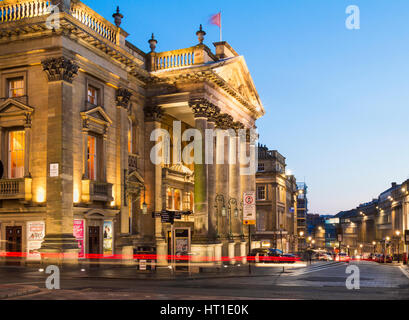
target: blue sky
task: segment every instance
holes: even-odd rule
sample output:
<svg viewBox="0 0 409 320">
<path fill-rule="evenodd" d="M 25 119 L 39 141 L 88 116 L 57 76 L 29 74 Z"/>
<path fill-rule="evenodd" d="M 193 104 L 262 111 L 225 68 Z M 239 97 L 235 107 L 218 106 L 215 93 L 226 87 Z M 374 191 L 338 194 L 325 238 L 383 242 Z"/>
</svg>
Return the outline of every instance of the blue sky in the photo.
<svg viewBox="0 0 409 320">
<path fill-rule="evenodd" d="M 213 49 L 212 42 L 220 40 L 218 28 L 207 24 L 210 15 L 222 10 L 224 40 L 228 41 L 238 53 L 244 55 L 267 113 L 258 123 L 262 143 L 280 151 L 287 159 L 288 166 L 300 182 L 305 179 L 309 187 L 310 213 L 334 214 L 341 210 L 352 208 L 377 196 L 394 181 L 401 182 L 409 178 L 409 27 L 409 0 L 253 0 L 194 1 L 178 0 L 133 1 L 129 0 L 82 0 L 89 6 L 112 21 L 111 15 L 118 4 L 125 16 L 122 27 L 130 34 L 129 40 L 143 50 L 148 51 L 147 41 L 153 31 L 159 41 L 157 51 L 163 51 L 191 46 L 198 42 L 195 34 L 201 22 L 207 34 L 205 43 Z M 361 12 L 361 29 L 350 31 L 345 26 L 347 5 L 358 5 Z"/>
</svg>

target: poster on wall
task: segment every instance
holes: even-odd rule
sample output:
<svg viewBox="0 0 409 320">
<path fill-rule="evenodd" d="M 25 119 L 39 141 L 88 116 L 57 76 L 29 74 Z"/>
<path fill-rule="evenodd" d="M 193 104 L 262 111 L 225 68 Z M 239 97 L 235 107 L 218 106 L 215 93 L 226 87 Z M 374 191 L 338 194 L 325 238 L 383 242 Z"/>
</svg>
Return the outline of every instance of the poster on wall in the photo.
<svg viewBox="0 0 409 320">
<path fill-rule="evenodd" d="M 78 220 L 74 220 L 73 227 L 73 234 L 76 239 L 78 243 L 79 251 L 79 256 L 77 256 L 81 259 L 85 258 L 84 238 L 84 224 L 85 224 L 84 220 L 80 219 L 76 219 Z"/>
<path fill-rule="evenodd" d="M 27 260 L 41 260 L 41 255 L 39 251 L 40 248 L 45 236 L 45 223 L 42 221 L 38 221 L 34 222 L 27 222 Z"/>
<path fill-rule="evenodd" d="M 112 221 L 104 221 L 104 229 L 103 233 L 104 239 L 103 243 L 104 251 L 104 255 L 112 255 L 113 253 L 113 225 Z"/>
</svg>

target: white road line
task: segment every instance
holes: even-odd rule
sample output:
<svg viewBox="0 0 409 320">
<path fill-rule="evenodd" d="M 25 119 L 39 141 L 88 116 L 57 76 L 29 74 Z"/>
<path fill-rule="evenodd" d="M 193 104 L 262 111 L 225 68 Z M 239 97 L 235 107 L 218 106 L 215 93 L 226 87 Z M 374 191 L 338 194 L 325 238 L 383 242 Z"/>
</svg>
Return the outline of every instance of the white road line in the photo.
<svg viewBox="0 0 409 320">
<path fill-rule="evenodd" d="M 332 268 L 341 266 L 341 264 L 331 264 L 333 265 L 318 267 L 312 270 L 307 270 L 303 272 L 296 272 L 292 274 L 287 275 L 293 277 L 316 272 L 329 269 Z"/>
<path fill-rule="evenodd" d="M 399 267 L 403 274 L 409 279 L 409 271 L 404 269 L 407 269 L 401 266 Z"/>
</svg>

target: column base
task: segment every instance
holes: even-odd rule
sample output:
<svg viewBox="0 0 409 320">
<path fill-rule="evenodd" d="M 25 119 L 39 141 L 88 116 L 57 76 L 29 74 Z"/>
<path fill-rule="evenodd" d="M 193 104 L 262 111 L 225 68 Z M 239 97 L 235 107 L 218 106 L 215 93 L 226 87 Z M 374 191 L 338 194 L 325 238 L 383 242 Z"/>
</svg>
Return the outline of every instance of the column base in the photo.
<svg viewBox="0 0 409 320">
<path fill-rule="evenodd" d="M 42 263 L 49 264 L 57 263 L 58 264 L 78 264 L 78 255 L 79 251 L 78 242 L 73 235 L 69 234 L 50 234 L 46 235 L 39 251 L 42 253 Z"/>
</svg>

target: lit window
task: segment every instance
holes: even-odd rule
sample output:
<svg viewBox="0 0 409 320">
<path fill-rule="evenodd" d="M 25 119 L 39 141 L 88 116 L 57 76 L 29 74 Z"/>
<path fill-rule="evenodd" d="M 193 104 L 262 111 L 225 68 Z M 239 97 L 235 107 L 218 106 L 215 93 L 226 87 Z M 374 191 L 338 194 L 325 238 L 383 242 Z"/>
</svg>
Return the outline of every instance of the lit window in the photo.
<svg viewBox="0 0 409 320">
<path fill-rule="evenodd" d="M 258 186 L 257 189 L 257 200 L 266 200 L 266 187 L 264 186 Z"/>
<path fill-rule="evenodd" d="M 97 105 L 98 103 L 98 89 L 95 88 L 91 86 L 88 86 L 88 102 L 94 105 Z"/>
<path fill-rule="evenodd" d="M 88 136 L 88 157 L 87 161 L 89 178 L 91 180 L 96 181 L 97 173 L 97 154 L 96 141 L 96 137 L 92 136 Z"/>
<path fill-rule="evenodd" d="M 181 194 L 179 190 L 175 190 L 174 195 L 174 210 L 181 210 Z"/>
<path fill-rule="evenodd" d="M 9 85 L 9 96 L 10 98 L 23 96 L 24 94 L 24 80 L 22 77 L 20 78 L 11 79 L 8 81 Z"/>
<path fill-rule="evenodd" d="M 168 210 L 172 210 L 173 208 L 173 193 L 171 189 L 169 187 L 167 190 L 167 199 L 166 206 Z"/>
<path fill-rule="evenodd" d="M 132 122 L 130 121 L 129 120 L 128 136 L 128 153 L 131 154 L 132 154 L 132 126 Z"/>
<path fill-rule="evenodd" d="M 13 179 L 24 178 L 24 169 L 25 137 L 25 131 L 10 131 L 9 136 L 9 178 Z"/>
</svg>

